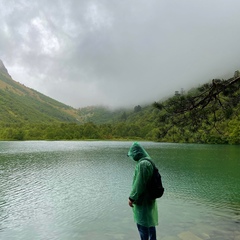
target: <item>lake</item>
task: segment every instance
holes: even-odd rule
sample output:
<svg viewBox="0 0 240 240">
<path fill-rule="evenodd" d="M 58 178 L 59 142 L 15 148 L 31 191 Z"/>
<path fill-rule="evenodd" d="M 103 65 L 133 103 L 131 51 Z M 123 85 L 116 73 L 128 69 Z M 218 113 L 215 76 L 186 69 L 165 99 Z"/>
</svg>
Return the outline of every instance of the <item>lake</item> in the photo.
<svg viewBox="0 0 240 240">
<path fill-rule="evenodd" d="M 128 196 L 130 192 L 133 174 L 136 163 L 127 157 L 127 152 L 133 142 L 109 141 L 28 141 L 24 142 L 0 142 L 0 240 L 74 240 L 81 239 L 98 240 L 139 239 L 137 229 L 133 221 L 132 210 L 128 205 Z M 158 239 L 169 240 L 180 239 L 197 239 L 240 240 L 240 147 L 227 145 L 171 144 L 166 143 L 140 142 L 153 158 L 161 173 L 163 182 L 166 192 L 162 198 L 158 199 L 159 223 L 157 230 Z"/>
</svg>

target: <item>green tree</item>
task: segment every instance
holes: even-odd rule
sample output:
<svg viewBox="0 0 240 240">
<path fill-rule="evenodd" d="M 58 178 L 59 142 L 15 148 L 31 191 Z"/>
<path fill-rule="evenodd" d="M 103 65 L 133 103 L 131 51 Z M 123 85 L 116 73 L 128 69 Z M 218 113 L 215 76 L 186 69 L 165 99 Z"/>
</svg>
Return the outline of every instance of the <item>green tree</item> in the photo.
<svg viewBox="0 0 240 240">
<path fill-rule="evenodd" d="M 159 127 L 160 131 L 159 138 L 162 139 L 167 135 L 176 134 L 176 127 L 180 129 L 189 129 L 193 135 L 198 135 L 196 131 L 204 131 L 207 133 L 211 133 L 212 135 L 208 137 L 207 141 L 217 143 L 225 143 L 223 123 L 228 119 L 234 118 L 239 115 L 240 95 L 240 77 L 236 78 L 232 78 L 228 80 L 213 80 L 212 83 L 206 84 L 185 95 L 177 95 L 161 103 L 157 102 L 154 103 L 154 107 L 160 110 L 159 121 Z"/>
</svg>

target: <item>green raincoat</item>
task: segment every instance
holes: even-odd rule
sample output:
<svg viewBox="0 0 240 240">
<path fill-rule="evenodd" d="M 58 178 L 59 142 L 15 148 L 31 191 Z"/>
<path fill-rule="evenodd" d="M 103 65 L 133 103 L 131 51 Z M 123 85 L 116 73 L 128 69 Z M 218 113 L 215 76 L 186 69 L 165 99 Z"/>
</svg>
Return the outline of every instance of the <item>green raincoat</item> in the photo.
<svg viewBox="0 0 240 240">
<path fill-rule="evenodd" d="M 132 186 L 132 190 L 129 197 L 130 200 L 133 201 L 133 207 L 134 221 L 138 224 L 146 227 L 150 227 L 158 225 L 158 212 L 156 200 L 150 200 L 148 196 L 147 189 L 147 185 L 148 181 L 152 175 L 153 171 L 153 166 L 148 160 L 144 160 L 145 157 L 151 160 L 150 156 L 148 154 L 145 150 L 139 143 L 135 142 L 131 147 L 127 155 L 137 162 L 135 169 Z"/>
</svg>

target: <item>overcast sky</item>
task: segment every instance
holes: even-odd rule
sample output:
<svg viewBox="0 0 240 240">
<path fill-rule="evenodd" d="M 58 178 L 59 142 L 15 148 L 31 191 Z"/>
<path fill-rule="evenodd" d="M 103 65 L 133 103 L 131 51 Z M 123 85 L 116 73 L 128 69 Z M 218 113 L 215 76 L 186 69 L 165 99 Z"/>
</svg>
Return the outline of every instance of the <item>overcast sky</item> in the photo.
<svg viewBox="0 0 240 240">
<path fill-rule="evenodd" d="M 240 69 L 240 0 L 234 0 L 32 0 L 0 0 L 0 58 L 4 63 L 13 79 L 46 95 L 76 108 L 103 104 L 111 107 L 132 106 L 157 101 L 170 94 L 174 94 L 175 90 L 187 89 L 215 78 L 228 78 L 233 76 L 235 70 Z"/>
</svg>

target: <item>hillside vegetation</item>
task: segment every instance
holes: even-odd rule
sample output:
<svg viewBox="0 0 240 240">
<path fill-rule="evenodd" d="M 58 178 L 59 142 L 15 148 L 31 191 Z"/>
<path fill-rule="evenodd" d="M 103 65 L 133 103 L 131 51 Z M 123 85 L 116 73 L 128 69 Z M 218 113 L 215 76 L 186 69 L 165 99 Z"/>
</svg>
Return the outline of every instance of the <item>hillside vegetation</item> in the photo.
<svg viewBox="0 0 240 240">
<path fill-rule="evenodd" d="M 0 70 L 0 124 L 9 123 L 47 123 L 59 121 L 60 122 L 77 122 L 78 116 L 77 111 L 73 108 L 65 105 L 36 91 L 32 89 L 28 88 L 21 84 L 15 81 L 5 72 Z"/>
<path fill-rule="evenodd" d="M 144 106 L 135 106 L 133 110 L 127 108 L 115 110 L 111 110 L 105 107 L 89 107 L 77 109 L 65 105 L 38 92 L 14 81 L 10 76 L 6 70 L 0 68 L 0 140 L 73 140 L 96 139 L 120 140 L 133 139 L 167 142 L 204 143 L 231 144 L 240 144 L 240 87 L 239 78 L 227 80 L 219 80 L 215 82 L 226 87 L 225 91 L 211 92 L 215 83 L 207 83 L 197 88 L 191 89 L 186 94 L 176 94 L 166 100 Z M 231 81 L 231 86 L 224 83 Z"/>
</svg>

